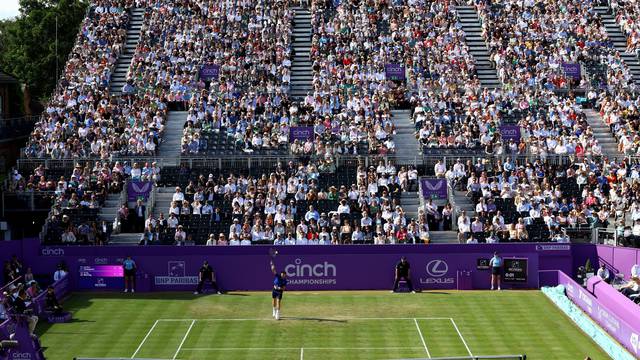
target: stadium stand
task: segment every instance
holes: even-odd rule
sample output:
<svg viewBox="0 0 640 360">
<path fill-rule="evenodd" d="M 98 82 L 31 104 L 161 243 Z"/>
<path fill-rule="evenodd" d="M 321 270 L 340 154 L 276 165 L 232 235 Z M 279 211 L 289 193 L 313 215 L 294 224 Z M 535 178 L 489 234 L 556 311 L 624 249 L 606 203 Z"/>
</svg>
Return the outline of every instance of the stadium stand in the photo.
<svg viewBox="0 0 640 360">
<path fill-rule="evenodd" d="M 57 89 L 40 121 L 34 128 L 10 186 L 12 191 L 50 191 L 56 216 L 67 215 L 69 222 L 115 223 L 115 242 L 138 243 L 144 236 L 143 229 L 125 223 L 137 204 L 126 201 L 126 183 L 132 181 L 129 168 L 154 166 L 153 190 L 145 205 L 145 218 L 168 220 L 173 210 L 189 241 L 204 245 L 212 234 L 232 240 L 228 229 L 234 218 L 249 228 L 236 239 L 257 242 L 276 241 L 273 218 L 278 213 L 265 213 L 268 199 L 274 207 L 285 201 L 284 216 L 292 199 L 299 214 L 293 214 L 293 239 L 306 238 L 295 231 L 311 204 L 320 213 L 338 212 L 338 199 L 328 200 L 332 188 L 347 201 L 351 214 L 336 224 L 339 235 L 346 219 L 355 230 L 365 208 L 373 220 L 376 208 L 388 207 L 394 223 L 391 231 L 366 228 L 363 242 L 424 242 L 440 235 L 454 242 L 462 209 L 472 218 L 478 216 L 483 228 L 492 223 L 485 211 L 477 211 L 478 202 L 500 211 L 508 227 L 523 219 L 529 240 L 546 241 L 561 229 L 541 214 L 552 202 L 554 196 L 527 194 L 502 198 L 502 175 L 544 190 L 559 191 L 586 211 L 587 226 L 613 230 L 621 222 L 631 229 L 635 220 L 623 214 L 635 205 L 613 194 L 634 186 L 635 162 L 628 158 L 639 152 L 636 85 L 637 63 L 636 30 L 630 19 L 637 9 L 630 1 L 582 2 L 567 0 L 552 4 L 483 1 L 375 2 L 312 0 L 308 7 L 288 1 L 150 1 L 100 0 L 92 3 Z M 76 165 L 105 167 L 118 178 L 118 189 L 86 178 L 88 191 L 69 186 Z M 447 198 L 435 201 L 422 198 L 418 177 L 446 177 L 451 187 Z M 586 188 L 576 184 L 583 171 L 598 178 L 616 174 L 610 191 L 590 183 L 599 203 L 585 207 Z M 64 208 L 105 187 L 88 219 Z M 498 193 L 466 192 L 472 173 L 491 187 L 496 181 Z M 154 243 L 176 244 L 175 231 L 164 228 L 147 236 Z M 230 180 L 242 189 L 238 196 L 216 191 Z M 523 209 L 537 203 L 541 215 L 531 221 Z M 582 218 L 567 213 L 566 226 L 571 231 Z M 525 240 L 525 235 L 511 237 L 507 228 L 500 231 L 500 240 Z M 176 186 L 187 196 L 170 209 Z M 268 222 L 275 237 L 251 234 L 256 225 L 264 234 Z M 529 178 L 527 163 L 548 180 Z M 271 183 L 297 179 L 292 189 Z M 58 234 L 47 228 L 47 241 L 60 241 Z M 64 182 L 64 195 L 55 194 L 58 179 Z M 315 224 L 309 238 L 318 238 L 322 228 Z M 220 211 L 220 224 L 211 221 L 216 208 Z M 551 207 L 549 218 L 563 215 Z M 494 230 L 488 229 L 478 240 L 483 241 Z M 121 179 L 115 163 L 125 169 Z M 194 199 L 199 190 L 207 199 Z M 503 175 L 504 165 L 515 166 Z M 247 195 L 251 183 L 256 194 Z M 332 243 L 346 242 L 340 235 Z"/>
</svg>

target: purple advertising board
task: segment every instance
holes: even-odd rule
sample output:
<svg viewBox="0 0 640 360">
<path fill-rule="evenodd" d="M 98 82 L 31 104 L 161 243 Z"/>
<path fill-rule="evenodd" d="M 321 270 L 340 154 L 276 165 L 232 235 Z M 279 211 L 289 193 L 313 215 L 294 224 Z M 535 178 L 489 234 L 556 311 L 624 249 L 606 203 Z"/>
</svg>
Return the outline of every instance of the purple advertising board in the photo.
<svg viewBox="0 0 640 360">
<path fill-rule="evenodd" d="M 512 140 L 516 143 L 520 143 L 521 133 L 519 125 L 505 124 L 502 125 L 500 125 L 500 133 L 502 137 L 503 140 L 507 141 Z"/>
<path fill-rule="evenodd" d="M 581 68 L 579 63 L 574 63 L 564 62 L 563 64 L 562 62 L 562 67 L 566 76 L 573 79 L 573 80 L 580 81 L 581 77 Z"/>
<path fill-rule="evenodd" d="M 538 288 L 539 253 L 533 244 L 522 247 L 517 244 L 487 245 L 482 246 L 468 245 L 441 245 L 435 246 L 413 245 L 359 246 L 300 246 L 278 247 L 279 254 L 275 261 L 278 268 L 290 275 L 290 289 L 295 290 L 347 290 L 388 289 L 392 286 L 394 265 L 402 255 L 406 255 L 412 265 L 415 283 L 422 289 L 457 289 L 458 271 L 471 270 L 471 288 L 488 288 L 490 279 L 489 270 L 476 270 L 478 259 L 488 257 L 498 249 L 505 258 L 527 258 L 527 271 L 533 276 L 528 276 L 525 281 L 507 285 L 513 288 Z M 193 290 L 196 284 L 198 270 L 204 260 L 208 260 L 215 268 L 219 285 L 226 290 L 267 290 L 271 287 L 272 275 L 269 269 L 269 246 L 185 247 L 44 247 L 37 261 L 37 267 L 53 268 L 61 261 L 65 261 L 69 267 L 121 264 L 125 254 L 133 256 L 138 268 L 138 291 L 173 290 Z M 75 287 L 79 287 L 78 275 L 73 273 Z"/>
<path fill-rule="evenodd" d="M 201 80 L 214 80 L 218 79 L 219 76 L 220 66 L 215 64 L 206 64 L 201 67 L 199 74 Z"/>
<path fill-rule="evenodd" d="M 424 199 L 439 199 L 443 200 L 448 198 L 448 187 L 446 179 L 436 178 L 422 178 L 420 179 L 422 195 Z"/>
<path fill-rule="evenodd" d="M 617 315 L 610 309 L 620 304 L 607 302 L 602 299 L 597 298 L 586 289 L 582 287 L 567 275 L 558 271 L 558 283 L 565 286 L 567 297 L 579 307 L 615 339 L 623 345 L 629 351 L 636 356 L 640 355 L 639 343 L 640 323 L 630 324 L 626 318 L 622 318 Z"/>
<path fill-rule="evenodd" d="M 628 248 L 603 245 L 598 245 L 595 251 L 595 256 L 597 260 L 597 263 L 592 259 L 593 264 L 605 264 L 612 272 L 624 274 L 627 280 L 630 276 L 631 268 L 636 264 L 640 264 L 640 249 Z M 581 260 L 583 266 L 586 259 Z M 593 251 L 590 253 L 593 255 Z"/>
<path fill-rule="evenodd" d="M 387 80 L 398 80 L 400 81 L 405 80 L 406 77 L 404 65 L 395 63 L 388 63 L 390 64 L 385 64 L 385 75 Z"/>
<path fill-rule="evenodd" d="M 140 199 L 146 202 L 147 199 L 153 187 L 153 182 L 138 182 L 132 181 L 127 183 L 127 193 L 128 201 L 134 202 Z"/>
<path fill-rule="evenodd" d="M 314 131 L 313 127 L 307 126 L 294 126 L 290 128 L 290 143 L 292 143 L 296 140 L 302 141 L 303 142 L 309 139 L 313 139 L 314 137 Z"/>
</svg>

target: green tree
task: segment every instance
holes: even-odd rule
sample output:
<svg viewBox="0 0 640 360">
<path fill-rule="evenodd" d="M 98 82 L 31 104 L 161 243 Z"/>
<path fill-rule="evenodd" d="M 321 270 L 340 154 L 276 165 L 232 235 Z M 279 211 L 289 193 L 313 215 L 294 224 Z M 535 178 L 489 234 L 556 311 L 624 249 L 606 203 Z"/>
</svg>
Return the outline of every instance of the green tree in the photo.
<svg viewBox="0 0 640 360">
<path fill-rule="evenodd" d="M 20 0 L 20 14 L 16 19 L 0 22 L 0 68 L 16 77 L 27 85 L 33 99 L 45 100 L 50 96 L 58 80 L 55 74 L 61 74 L 68 55 L 74 44 L 79 31 L 79 26 L 83 19 L 88 5 L 85 0 Z M 58 66 L 56 70 L 56 21 L 58 40 L 57 44 Z"/>
</svg>

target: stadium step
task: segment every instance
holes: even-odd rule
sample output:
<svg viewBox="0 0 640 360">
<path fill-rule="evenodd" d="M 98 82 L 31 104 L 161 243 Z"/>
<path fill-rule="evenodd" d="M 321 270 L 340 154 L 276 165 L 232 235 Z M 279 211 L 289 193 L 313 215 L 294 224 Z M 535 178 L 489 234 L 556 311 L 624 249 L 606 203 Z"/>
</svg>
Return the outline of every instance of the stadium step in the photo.
<svg viewBox="0 0 640 360">
<path fill-rule="evenodd" d="M 155 191 L 156 191 L 155 200 L 155 205 L 153 211 L 154 216 L 157 218 L 159 217 L 160 213 L 164 213 L 166 219 L 168 216 L 168 211 L 170 207 L 172 201 L 173 195 L 175 192 L 175 187 L 157 187 Z"/>
<path fill-rule="evenodd" d="M 138 245 L 142 234 L 140 233 L 121 233 L 119 234 L 115 234 L 111 235 L 111 238 L 109 244 L 112 245 Z"/>
<path fill-rule="evenodd" d="M 634 83 L 640 87 L 640 62 L 638 58 L 635 54 L 626 52 L 627 40 L 625 35 L 621 30 L 619 25 L 616 20 L 615 16 L 611 14 L 610 9 L 606 6 L 597 6 L 593 8 L 600 16 L 605 27 L 608 37 L 613 43 L 615 49 L 620 53 L 621 57 L 633 75 Z"/>
<path fill-rule="evenodd" d="M 473 6 L 457 6 L 456 9 L 462 28 L 465 33 L 465 40 L 469 48 L 469 52 L 475 59 L 477 63 L 477 68 L 476 73 L 481 85 L 488 88 L 500 88 L 502 85 L 497 76 L 497 72 L 491 65 L 489 58 L 489 53 L 486 44 L 481 35 L 481 23 L 477 13 Z M 488 64 L 489 66 L 480 70 L 479 64 Z"/>
<path fill-rule="evenodd" d="M 98 213 L 98 221 L 106 221 L 111 222 L 115 220 L 118 211 L 121 205 L 122 205 L 120 199 L 122 194 L 118 193 L 119 194 L 108 194 L 103 206 L 100 209 Z"/>
<path fill-rule="evenodd" d="M 110 81 L 110 94 L 117 96 L 122 93 L 122 89 L 126 82 L 132 58 L 135 53 L 140 37 L 141 28 L 142 28 L 145 10 L 141 8 L 134 8 L 129 10 L 130 14 L 129 25 L 126 34 L 126 41 L 123 52 L 120 54 Z"/>
<path fill-rule="evenodd" d="M 181 147 L 184 125 L 186 122 L 188 111 L 170 111 L 168 114 L 163 137 L 158 149 L 159 156 L 167 158 L 179 160 L 181 153 Z"/>
<path fill-rule="evenodd" d="M 450 244 L 455 243 L 455 244 L 459 243 L 458 236 L 456 231 L 429 231 L 430 239 L 430 244 Z"/>
<path fill-rule="evenodd" d="M 416 156 L 418 156 L 421 152 L 420 146 L 414 135 L 415 126 L 411 118 L 411 114 L 409 110 L 392 110 L 392 121 L 397 130 L 393 137 L 396 147 L 394 158 L 397 165 L 409 165 L 414 164 Z"/>
<path fill-rule="evenodd" d="M 610 131 L 608 127 L 604 122 L 599 113 L 591 109 L 584 109 L 584 114 L 585 112 L 587 122 L 592 129 L 595 137 L 602 148 L 602 153 L 611 159 L 616 158 L 620 158 L 624 155 L 618 151 L 616 139 Z"/>
<path fill-rule="evenodd" d="M 312 64 L 309 58 L 309 52 L 311 48 L 311 15 L 308 9 L 297 7 L 293 7 L 295 14 L 294 18 L 293 39 L 292 47 L 294 54 L 292 61 L 291 74 L 291 83 L 290 96 L 294 99 L 301 100 L 312 88 L 313 73 L 311 68 Z"/>
</svg>

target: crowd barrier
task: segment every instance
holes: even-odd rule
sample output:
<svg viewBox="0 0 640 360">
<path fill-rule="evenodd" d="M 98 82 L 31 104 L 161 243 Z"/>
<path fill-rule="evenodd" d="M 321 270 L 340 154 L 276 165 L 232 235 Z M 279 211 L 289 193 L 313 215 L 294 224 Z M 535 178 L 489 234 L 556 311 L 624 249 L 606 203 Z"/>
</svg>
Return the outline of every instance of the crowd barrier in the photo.
<svg viewBox="0 0 640 360">
<path fill-rule="evenodd" d="M 564 285 L 566 296 L 585 313 L 636 357 L 640 356 L 640 342 L 639 338 L 640 330 L 640 312 L 637 305 L 625 298 L 609 285 L 594 278 L 589 279 L 586 289 L 562 271 L 542 271 L 541 278 L 545 278 L 544 285 L 549 286 Z"/>
</svg>

